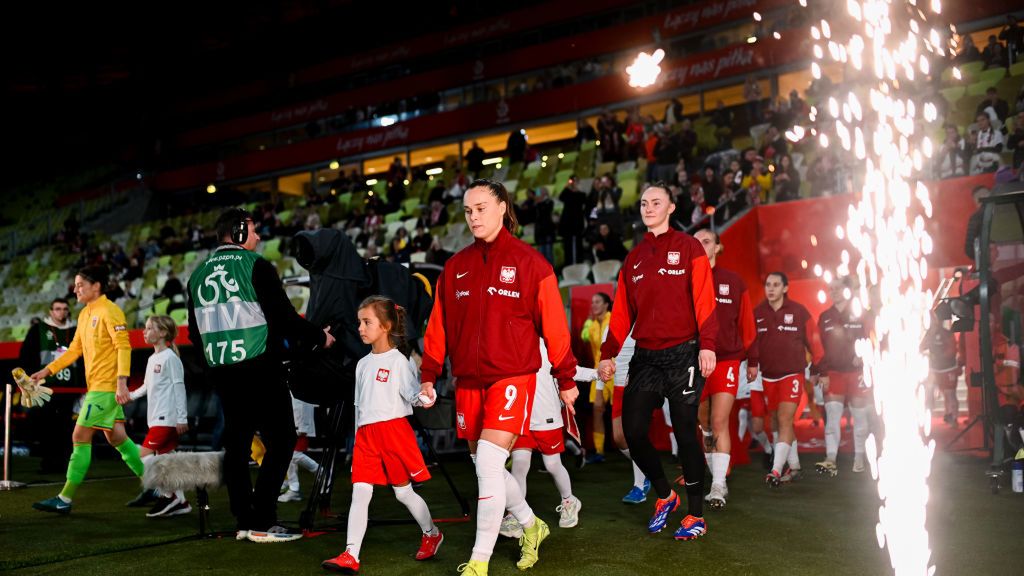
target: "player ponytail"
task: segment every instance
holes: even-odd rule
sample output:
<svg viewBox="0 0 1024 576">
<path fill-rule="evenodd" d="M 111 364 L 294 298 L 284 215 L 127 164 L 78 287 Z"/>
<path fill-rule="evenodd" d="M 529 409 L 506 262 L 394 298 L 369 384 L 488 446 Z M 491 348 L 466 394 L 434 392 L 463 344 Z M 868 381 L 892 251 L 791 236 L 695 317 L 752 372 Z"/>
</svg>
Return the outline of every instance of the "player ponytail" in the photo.
<svg viewBox="0 0 1024 576">
<path fill-rule="evenodd" d="M 474 188 L 481 187 L 486 189 L 496 198 L 499 203 L 505 203 L 506 209 L 503 219 L 503 225 L 512 235 L 516 234 L 519 226 L 511 196 L 503 183 L 494 180 L 484 179 L 476 179 L 468 186 L 467 190 Z"/>
<path fill-rule="evenodd" d="M 410 351 L 405 332 L 405 320 L 406 310 L 389 298 L 381 295 L 374 295 L 363 299 L 358 310 L 371 309 L 383 327 L 387 330 L 390 344 L 408 357 Z"/>
</svg>

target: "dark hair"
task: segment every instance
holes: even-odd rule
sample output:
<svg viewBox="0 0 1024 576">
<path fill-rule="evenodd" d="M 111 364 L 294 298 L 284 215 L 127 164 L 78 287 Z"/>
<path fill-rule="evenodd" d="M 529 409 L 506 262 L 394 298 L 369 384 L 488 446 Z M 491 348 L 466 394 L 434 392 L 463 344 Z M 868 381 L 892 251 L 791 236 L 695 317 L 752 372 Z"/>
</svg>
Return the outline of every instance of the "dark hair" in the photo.
<svg viewBox="0 0 1024 576">
<path fill-rule="evenodd" d="M 76 274 L 91 283 L 101 283 L 101 288 L 100 289 L 101 293 L 105 293 L 107 287 L 109 275 L 107 267 L 102 265 L 89 265 L 80 269 Z"/>
<path fill-rule="evenodd" d="M 649 184 L 647 187 L 645 187 L 641 193 L 641 197 L 649 190 L 653 188 L 659 188 L 663 190 L 666 194 L 668 198 L 670 203 L 675 204 L 675 200 L 669 186 L 669 184 L 662 180 L 658 180 Z"/>
<path fill-rule="evenodd" d="M 503 221 L 503 225 L 510 233 L 514 234 L 517 232 L 519 224 L 513 206 L 513 202 L 508 191 L 502 183 L 494 180 L 480 178 L 475 180 L 468 186 L 467 191 L 474 188 L 479 187 L 486 188 L 498 201 L 506 203 L 506 210 Z"/>
<path fill-rule="evenodd" d="M 218 240 L 223 240 L 232 236 L 233 228 L 241 222 L 248 220 L 252 220 L 252 214 L 246 210 L 239 208 L 230 208 L 222 213 L 218 218 L 216 222 L 216 231 Z"/>
<path fill-rule="evenodd" d="M 358 309 L 371 308 L 380 322 L 388 325 L 388 335 L 390 344 L 408 357 L 409 353 L 405 330 L 405 310 L 388 297 L 380 295 L 374 295 L 366 298 L 361 302 Z"/>
<path fill-rule="evenodd" d="M 778 276 L 782 282 L 783 286 L 788 286 L 789 282 L 788 278 L 786 274 L 780 271 L 775 271 L 770 273 L 766 277 L 766 281 L 768 277 L 774 276 Z"/>
<path fill-rule="evenodd" d="M 69 301 L 67 299 L 60 297 L 59 297 L 52 299 L 50 308 L 52 309 L 55 304 L 60 303 L 67 305 L 70 307 Z"/>
<path fill-rule="evenodd" d="M 611 310 L 612 306 L 612 299 L 607 293 L 603 292 L 598 292 L 594 294 L 600 297 L 605 303 L 609 311 Z"/>
</svg>

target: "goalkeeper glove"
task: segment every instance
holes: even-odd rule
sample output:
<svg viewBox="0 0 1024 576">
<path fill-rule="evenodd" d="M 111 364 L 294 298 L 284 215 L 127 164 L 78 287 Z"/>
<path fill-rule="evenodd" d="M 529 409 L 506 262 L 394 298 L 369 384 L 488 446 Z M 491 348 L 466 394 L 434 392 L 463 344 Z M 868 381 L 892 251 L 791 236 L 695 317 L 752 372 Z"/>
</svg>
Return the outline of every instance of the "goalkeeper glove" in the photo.
<svg viewBox="0 0 1024 576">
<path fill-rule="evenodd" d="M 21 392 L 21 402 L 22 406 L 29 408 L 36 406 L 41 406 L 51 399 L 53 391 L 51 388 L 35 382 L 29 377 L 22 368 L 13 368 L 12 375 Z"/>
</svg>

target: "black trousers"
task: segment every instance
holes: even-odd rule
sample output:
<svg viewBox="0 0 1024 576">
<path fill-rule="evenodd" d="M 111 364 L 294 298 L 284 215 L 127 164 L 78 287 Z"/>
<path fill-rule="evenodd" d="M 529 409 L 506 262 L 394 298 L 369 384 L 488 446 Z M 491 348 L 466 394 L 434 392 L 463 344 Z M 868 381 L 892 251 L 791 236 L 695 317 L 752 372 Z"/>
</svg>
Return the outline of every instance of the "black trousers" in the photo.
<svg viewBox="0 0 1024 576">
<path fill-rule="evenodd" d="M 225 452 L 223 474 L 228 491 L 231 511 L 236 519 L 237 529 L 263 530 L 277 524 L 276 510 L 277 498 L 291 458 L 296 439 L 291 400 L 279 362 L 262 356 L 239 364 L 215 368 L 208 372 L 222 403 L 224 416 L 224 430 L 222 439 Z M 254 487 L 251 480 L 249 468 L 252 438 L 258 431 L 266 450 Z"/>
<path fill-rule="evenodd" d="M 630 363 L 629 382 L 624 391 L 622 421 L 624 434 L 633 460 L 651 482 L 659 498 L 667 498 L 671 492 L 671 486 L 666 477 L 658 454 L 648 436 L 653 411 L 659 408 L 668 400 L 674 435 L 677 441 L 686 489 L 688 513 L 695 516 L 703 516 L 703 487 L 705 468 L 703 452 L 697 437 L 697 411 L 704 382 L 699 370 L 697 342 L 691 341 L 663 350 L 648 350 L 638 346 Z"/>
</svg>

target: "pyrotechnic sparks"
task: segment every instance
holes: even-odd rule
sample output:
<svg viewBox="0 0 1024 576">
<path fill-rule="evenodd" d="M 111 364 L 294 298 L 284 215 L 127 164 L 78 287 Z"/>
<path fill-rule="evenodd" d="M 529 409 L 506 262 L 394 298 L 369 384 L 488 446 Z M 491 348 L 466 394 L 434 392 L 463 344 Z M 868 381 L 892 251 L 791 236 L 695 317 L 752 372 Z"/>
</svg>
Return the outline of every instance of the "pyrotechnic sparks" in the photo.
<svg viewBox="0 0 1024 576">
<path fill-rule="evenodd" d="M 873 338 L 857 343 L 857 354 L 864 359 L 865 383 L 874 390 L 875 406 L 886 430 L 879 452 L 873 434 L 866 446 L 872 476 L 877 479 L 881 503 L 876 533 L 880 546 L 887 548 L 895 574 L 925 575 L 934 572 L 925 520 L 929 494 L 928 480 L 935 444 L 929 438 L 931 416 L 923 401 L 927 364 L 918 348 L 927 327 L 932 295 L 924 286 L 929 272 L 926 259 L 933 246 L 923 221 L 932 214 L 928 190 L 919 179 L 926 158 L 932 157 L 933 143 L 923 135 L 924 123 L 937 121 L 935 104 L 924 102 L 924 81 L 931 70 L 939 70 L 940 58 L 953 53 L 948 39 L 943 42 L 934 21 L 942 11 L 938 0 L 925 9 L 913 0 L 846 0 L 846 12 L 833 22 L 822 20 L 811 28 L 812 76 L 820 78 L 827 58 L 850 65 L 845 85 L 827 100 L 827 117 L 816 110 L 819 146 L 827 148 L 831 140 L 840 143 L 842 158 L 854 163 L 854 180 L 858 186 L 846 227 L 836 227 L 836 237 L 849 240 L 855 251 L 845 252 L 835 272 L 839 278 L 856 273 L 861 284 L 850 292 L 854 314 L 870 314 L 875 320 Z M 814 274 L 828 282 L 831 272 L 814 265 Z M 796 130 L 786 132 L 792 140 Z"/>
<path fill-rule="evenodd" d="M 638 88 L 642 88 L 650 86 L 654 84 L 661 72 L 660 62 L 662 61 L 665 55 L 664 50 L 659 48 L 651 54 L 640 52 L 632 64 L 625 69 L 629 77 L 629 85 Z"/>
</svg>

